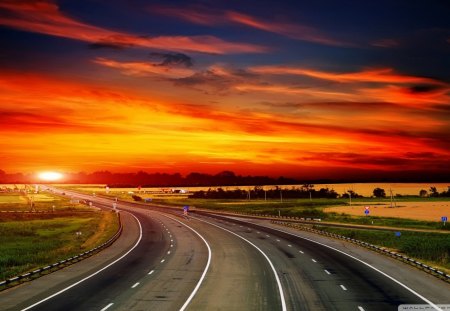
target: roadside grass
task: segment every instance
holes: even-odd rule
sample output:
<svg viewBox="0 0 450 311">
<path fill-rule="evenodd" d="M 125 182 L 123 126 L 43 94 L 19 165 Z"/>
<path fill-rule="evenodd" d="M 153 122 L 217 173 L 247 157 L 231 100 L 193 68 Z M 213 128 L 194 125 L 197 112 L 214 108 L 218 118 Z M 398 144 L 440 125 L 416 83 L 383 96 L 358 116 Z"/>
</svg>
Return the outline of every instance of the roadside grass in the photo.
<svg viewBox="0 0 450 311">
<path fill-rule="evenodd" d="M 390 231 L 339 228 L 316 225 L 313 228 L 341 235 L 363 241 L 376 245 L 388 248 L 404 254 L 410 257 L 418 259 L 428 264 L 442 268 L 446 273 L 450 273 L 450 239 L 448 234 L 431 233 L 421 232 L 408 232 L 410 231 L 401 232 L 401 236 L 397 237 L 394 232 Z"/>
<path fill-rule="evenodd" d="M 65 259 L 90 249 L 108 240 L 118 229 L 117 216 L 112 212 L 83 212 L 70 215 L 63 213 L 64 217 L 58 213 L 49 213 L 45 215 L 33 214 L 24 214 L 12 215 L 4 214 L 0 215 L 0 276 L 1 280 Z M 81 235 L 76 235 L 76 232 L 81 232 Z"/>
<path fill-rule="evenodd" d="M 66 197 L 57 196 L 50 193 L 27 193 L 11 192 L 9 193 L 0 193 L 0 211 L 29 211 L 33 209 L 36 211 L 46 211 L 79 210 L 89 210 L 88 206 L 75 202 L 71 202 L 70 198 Z M 33 207 L 31 206 L 31 202 L 33 203 Z"/>
</svg>

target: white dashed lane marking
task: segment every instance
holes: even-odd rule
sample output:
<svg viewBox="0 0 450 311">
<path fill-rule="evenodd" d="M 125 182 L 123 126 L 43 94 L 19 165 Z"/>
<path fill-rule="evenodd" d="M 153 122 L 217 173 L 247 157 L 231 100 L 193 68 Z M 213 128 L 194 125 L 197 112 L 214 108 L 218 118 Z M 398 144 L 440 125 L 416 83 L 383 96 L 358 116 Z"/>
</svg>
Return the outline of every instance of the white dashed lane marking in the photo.
<svg viewBox="0 0 450 311">
<path fill-rule="evenodd" d="M 138 282 L 134 284 L 131 288 L 133 288 L 137 287 L 140 283 Z"/>
<path fill-rule="evenodd" d="M 316 263 L 317 261 L 314 259 L 311 260 Z"/>
<path fill-rule="evenodd" d="M 154 273 L 154 270 L 152 270 L 147 274 L 150 275 Z"/>
<path fill-rule="evenodd" d="M 329 275 L 331 275 L 331 273 L 327 270 L 323 270 Z"/>
<path fill-rule="evenodd" d="M 104 311 L 111 307 L 113 304 L 114 303 L 111 303 L 109 304 L 100 310 L 100 311 Z"/>
<path fill-rule="evenodd" d="M 341 288 L 345 291 L 347 291 L 347 289 L 344 285 L 340 285 Z"/>
</svg>

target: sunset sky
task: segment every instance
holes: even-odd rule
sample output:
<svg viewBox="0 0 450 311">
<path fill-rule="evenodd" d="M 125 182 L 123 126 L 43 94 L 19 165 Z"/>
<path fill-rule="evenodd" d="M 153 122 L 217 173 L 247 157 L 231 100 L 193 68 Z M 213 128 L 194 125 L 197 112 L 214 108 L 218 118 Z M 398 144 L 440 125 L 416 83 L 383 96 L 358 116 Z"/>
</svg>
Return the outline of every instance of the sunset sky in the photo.
<svg viewBox="0 0 450 311">
<path fill-rule="evenodd" d="M 195 172 L 215 173 L 229 169 L 240 174 L 320 178 L 337 178 L 343 176 L 368 176 L 376 172 L 392 176 L 415 170 L 419 174 L 450 173 L 450 2 L 438 0 L 422 1 L 225 1 L 98 1 L 64 1 L 0 0 L 0 169 L 9 173 L 31 173 L 47 170 L 65 172 L 108 170 L 115 172 Z"/>
</svg>

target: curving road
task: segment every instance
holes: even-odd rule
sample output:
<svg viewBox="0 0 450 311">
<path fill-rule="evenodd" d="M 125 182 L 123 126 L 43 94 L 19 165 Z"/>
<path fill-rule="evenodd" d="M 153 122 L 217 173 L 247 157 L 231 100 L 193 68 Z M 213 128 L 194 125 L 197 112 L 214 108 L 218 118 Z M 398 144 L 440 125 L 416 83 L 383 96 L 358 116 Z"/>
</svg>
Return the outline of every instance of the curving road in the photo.
<svg viewBox="0 0 450 311">
<path fill-rule="evenodd" d="M 31 282 L 0 293 L 1 310 L 188 310 L 397 310 L 400 304 L 428 304 L 432 309 L 438 304 L 449 303 L 450 285 L 405 265 L 355 246 L 275 226 L 261 220 L 248 220 L 202 213 L 196 213 L 188 219 L 182 217 L 180 211 L 158 207 L 141 206 L 131 203 L 119 202 L 118 207 L 121 211 L 124 227 L 123 235 L 108 249 L 79 263 Z M 64 191 L 68 194 L 95 202 L 96 207 L 112 208 L 112 200 Z"/>
</svg>

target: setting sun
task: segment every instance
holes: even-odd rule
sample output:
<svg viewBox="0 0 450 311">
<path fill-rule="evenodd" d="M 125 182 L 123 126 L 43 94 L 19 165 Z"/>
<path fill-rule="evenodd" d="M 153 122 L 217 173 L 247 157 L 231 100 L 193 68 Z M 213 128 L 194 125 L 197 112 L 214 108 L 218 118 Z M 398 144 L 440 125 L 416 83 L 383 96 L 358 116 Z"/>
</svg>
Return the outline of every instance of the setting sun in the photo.
<svg viewBox="0 0 450 311">
<path fill-rule="evenodd" d="M 42 172 L 38 174 L 39 179 L 43 180 L 44 181 L 53 181 L 60 180 L 63 176 L 61 173 L 48 171 L 46 172 Z"/>
</svg>

